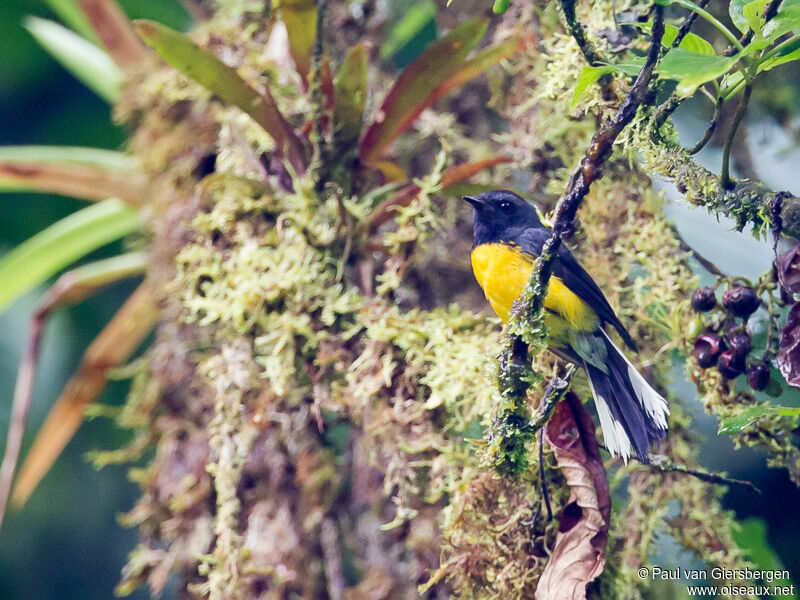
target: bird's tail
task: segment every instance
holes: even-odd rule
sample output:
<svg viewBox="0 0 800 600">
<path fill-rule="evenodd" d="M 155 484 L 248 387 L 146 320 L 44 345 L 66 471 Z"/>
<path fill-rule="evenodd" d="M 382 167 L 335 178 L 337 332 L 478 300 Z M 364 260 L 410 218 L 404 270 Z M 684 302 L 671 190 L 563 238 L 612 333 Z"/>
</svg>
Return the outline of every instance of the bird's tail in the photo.
<svg viewBox="0 0 800 600">
<path fill-rule="evenodd" d="M 649 463 L 648 454 L 650 445 L 666 436 L 668 408 L 666 400 L 653 389 L 603 330 L 602 335 L 607 352 L 606 371 L 584 361 L 600 422 L 606 446 L 611 454 L 621 456 L 626 463 L 633 452 L 643 464 Z"/>
</svg>

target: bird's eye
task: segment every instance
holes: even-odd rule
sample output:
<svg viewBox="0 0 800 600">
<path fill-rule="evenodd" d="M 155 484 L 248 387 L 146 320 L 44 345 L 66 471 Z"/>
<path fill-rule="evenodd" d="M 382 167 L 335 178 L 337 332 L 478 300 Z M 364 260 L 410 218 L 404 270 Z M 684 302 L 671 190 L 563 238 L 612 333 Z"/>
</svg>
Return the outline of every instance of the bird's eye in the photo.
<svg viewBox="0 0 800 600">
<path fill-rule="evenodd" d="M 499 208 L 504 211 L 509 210 L 511 207 L 511 202 L 507 201 L 501 201 L 499 205 Z"/>
</svg>

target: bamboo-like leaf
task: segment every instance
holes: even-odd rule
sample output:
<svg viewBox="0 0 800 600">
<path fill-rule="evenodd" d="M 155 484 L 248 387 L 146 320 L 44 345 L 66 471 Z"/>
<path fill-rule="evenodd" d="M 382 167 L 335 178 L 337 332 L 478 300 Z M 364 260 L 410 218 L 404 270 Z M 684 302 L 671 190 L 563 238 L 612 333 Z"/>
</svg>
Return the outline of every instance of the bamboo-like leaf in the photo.
<svg viewBox="0 0 800 600">
<path fill-rule="evenodd" d="M 360 143 L 359 154 L 367 162 L 375 162 L 395 139 L 413 123 L 422 111 L 451 90 L 480 73 L 518 48 L 519 40 L 510 40 L 481 52 L 468 61 L 465 56 L 478 44 L 486 29 L 487 21 L 480 20 L 464 23 L 439 40 L 433 43 L 403 71 L 383 102 L 374 121 L 366 131 Z"/>
<path fill-rule="evenodd" d="M 367 92 L 367 58 L 363 43 L 350 49 L 337 74 L 335 82 L 334 136 L 338 144 L 347 144 L 357 139 L 361 132 Z"/>
<path fill-rule="evenodd" d="M 141 227 L 138 212 L 118 199 L 110 199 L 83 209 L 61 220 L 17 246 L 0 260 L 0 312 L 20 296 L 86 254 Z"/>
<path fill-rule="evenodd" d="M 317 26 L 317 4 L 315 0 L 272 0 L 273 7 L 278 11 L 280 18 L 287 30 L 289 42 L 289 50 L 297 70 L 304 82 L 307 82 L 311 64 L 311 57 L 316 38 Z"/>
<path fill-rule="evenodd" d="M 5 512 L 26 426 L 41 343 L 41 339 L 48 319 L 55 311 L 67 306 L 75 304 L 92 295 L 108 284 L 143 273 L 147 263 L 147 255 L 143 253 L 131 253 L 87 264 L 63 274 L 50 289 L 32 316 L 27 346 L 18 371 L 14 394 L 5 450 L 0 468 L 0 527 Z"/>
<path fill-rule="evenodd" d="M 800 416 L 800 407 L 786 407 L 763 404 L 751 406 L 747 408 L 739 414 L 723 419 L 719 426 L 718 433 L 722 433 L 733 435 L 740 433 L 759 419 L 766 416 Z"/>
<path fill-rule="evenodd" d="M 74 0 L 44 0 L 53 12 L 71 29 L 96 45 L 102 44 L 100 40 L 84 13 Z"/>
<path fill-rule="evenodd" d="M 79 80 L 109 103 L 115 102 L 119 96 L 123 76 L 119 68 L 107 53 L 82 37 L 66 28 L 54 22 L 34 17 L 30 17 L 25 20 L 25 27 L 43 48 L 57 60 Z"/>
<path fill-rule="evenodd" d="M 87 349 L 77 372 L 69 381 L 54 405 L 38 433 L 22 467 L 13 491 L 11 501 L 14 506 L 22 506 L 82 423 L 85 407 L 96 399 L 105 386 L 107 370 L 127 360 L 153 328 L 157 319 L 158 313 L 152 289 L 145 282 L 135 291 Z"/>
<path fill-rule="evenodd" d="M 393 213 L 398 207 L 407 206 L 420 193 L 420 187 L 416 184 L 412 183 L 399 191 L 394 195 L 390 197 L 375 209 L 372 216 L 368 222 L 368 231 L 372 234 L 376 232 L 378 227 L 390 219 Z M 490 168 L 499 164 L 510 162 L 510 157 L 497 156 L 470 163 L 464 163 L 450 167 L 442 173 L 440 188 L 444 190 L 451 186 L 464 181 L 482 171 Z"/>
<path fill-rule="evenodd" d="M 136 160 L 123 152 L 85 147 L 55 146 L 45 146 L 33 145 L 31 146 L 0 146 L 0 162 L 11 161 L 42 164 L 55 163 L 72 164 L 93 166 L 111 170 L 126 171 L 133 171 L 136 167 Z"/>
<path fill-rule="evenodd" d="M 29 150 L 6 153 L 6 149 L 0 149 L 0 191 L 23 191 L 52 193 L 89 200 L 102 200 L 112 197 L 117 197 L 133 205 L 139 205 L 145 195 L 145 181 L 140 175 L 116 168 L 99 164 L 117 161 L 110 154 L 89 156 L 90 152 L 78 152 L 72 157 L 57 162 L 55 156 L 47 156 L 45 151 L 40 157 L 28 159 L 22 158 Z"/>
<path fill-rule="evenodd" d="M 234 69 L 228 66 L 215 56 L 199 47 L 186 36 L 164 25 L 151 21 L 135 21 L 135 28 L 144 41 L 160 55 L 168 64 L 205 87 L 218 96 L 225 102 L 239 108 L 249 115 L 269 134 L 274 138 L 279 148 L 287 154 L 294 168 L 299 172 L 304 172 L 306 163 L 305 151 L 302 142 L 297 134 L 280 112 L 274 99 L 267 88 L 262 94 L 255 90 L 238 75 Z"/>
<path fill-rule="evenodd" d="M 116 63 L 121 67 L 126 68 L 141 63 L 146 57 L 146 49 L 133 30 L 130 21 L 115 0 L 76 0 L 88 20 L 100 39 L 103 45 Z"/>
</svg>

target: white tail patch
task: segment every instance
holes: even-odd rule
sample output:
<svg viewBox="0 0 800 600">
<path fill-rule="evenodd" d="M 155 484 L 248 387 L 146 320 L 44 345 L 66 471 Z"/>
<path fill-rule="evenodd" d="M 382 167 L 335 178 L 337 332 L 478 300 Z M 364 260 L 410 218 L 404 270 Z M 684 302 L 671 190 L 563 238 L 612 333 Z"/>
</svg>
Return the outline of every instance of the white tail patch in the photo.
<svg viewBox="0 0 800 600">
<path fill-rule="evenodd" d="M 667 421 L 667 417 L 670 413 L 667 401 L 656 391 L 649 384 L 615 343 L 611 339 L 607 333 L 601 328 L 602 333 L 617 352 L 624 359 L 628 366 L 628 376 L 637 397 L 648 416 L 657 428 L 664 430 L 668 428 Z"/>
<path fill-rule="evenodd" d="M 632 447 L 631 442 L 621 423 L 615 420 L 612 416 L 605 398 L 597 393 L 591 380 L 591 377 L 587 377 L 594 400 L 607 450 L 614 456 L 620 456 L 626 465 L 632 453 Z M 584 363 L 584 368 L 588 374 L 588 369 Z"/>
</svg>

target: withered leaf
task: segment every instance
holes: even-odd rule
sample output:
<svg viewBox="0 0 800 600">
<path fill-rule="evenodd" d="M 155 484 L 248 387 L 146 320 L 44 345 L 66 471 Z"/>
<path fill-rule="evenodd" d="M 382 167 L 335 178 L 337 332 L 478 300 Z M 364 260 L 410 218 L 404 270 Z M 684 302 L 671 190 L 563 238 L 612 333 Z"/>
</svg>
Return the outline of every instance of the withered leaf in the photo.
<svg viewBox="0 0 800 600">
<path fill-rule="evenodd" d="M 776 363 L 782 375 L 789 385 L 796 387 L 800 387 L 800 303 L 795 303 L 789 313 L 786 323 L 780 333 L 780 347 L 776 357 Z"/>
<path fill-rule="evenodd" d="M 560 524 L 553 551 L 539 581 L 535 594 L 536 600 L 586 600 L 586 587 L 603 572 L 611 506 L 609 487 L 594 431 L 593 422 L 576 395 L 570 392 L 565 399 L 557 405 L 545 431 L 546 438 L 553 448 L 557 462 L 570 488 L 570 498 L 559 518 Z"/>
<path fill-rule="evenodd" d="M 781 287 L 788 293 L 800 293 L 800 245 L 797 245 L 786 252 L 777 257 L 774 264 Z"/>
</svg>

